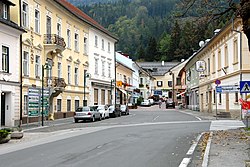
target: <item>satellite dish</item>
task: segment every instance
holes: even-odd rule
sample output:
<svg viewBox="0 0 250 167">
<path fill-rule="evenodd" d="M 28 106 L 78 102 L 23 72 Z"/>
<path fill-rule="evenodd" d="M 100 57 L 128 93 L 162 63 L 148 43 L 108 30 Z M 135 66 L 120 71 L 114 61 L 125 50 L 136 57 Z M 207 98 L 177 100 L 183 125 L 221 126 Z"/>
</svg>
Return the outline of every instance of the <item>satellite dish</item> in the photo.
<svg viewBox="0 0 250 167">
<path fill-rule="evenodd" d="M 200 41 L 199 44 L 200 47 L 202 47 L 206 44 L 205 43 L 204 41 Z"/>
</svg>

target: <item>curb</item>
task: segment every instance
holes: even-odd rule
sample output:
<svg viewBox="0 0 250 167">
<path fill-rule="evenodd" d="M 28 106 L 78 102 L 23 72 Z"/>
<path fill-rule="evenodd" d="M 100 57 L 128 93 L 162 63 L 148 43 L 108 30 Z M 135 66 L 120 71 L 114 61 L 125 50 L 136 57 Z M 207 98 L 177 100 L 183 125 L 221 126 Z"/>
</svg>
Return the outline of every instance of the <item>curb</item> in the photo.
<svg viewBox="0 0 250 167">
<path fill-rule="evenodd" d="M 214 132 L 210 132 L 209 138 L 207 144 L 205 151 L 203 160 L 202 165 L 202 167 L 208 167 L 209 157 L 209 155 L 211 144 L 213 133 Z"/>
</svg>

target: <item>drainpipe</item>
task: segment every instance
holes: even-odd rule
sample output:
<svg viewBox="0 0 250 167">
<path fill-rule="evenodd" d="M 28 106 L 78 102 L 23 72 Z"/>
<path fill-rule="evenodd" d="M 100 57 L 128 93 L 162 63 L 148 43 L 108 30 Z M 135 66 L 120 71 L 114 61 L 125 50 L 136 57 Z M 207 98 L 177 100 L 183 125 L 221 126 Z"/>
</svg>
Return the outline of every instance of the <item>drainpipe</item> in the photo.
<svg viewBox="0 0 250 167">
<path fill-rule="evenodd" d="M 17 126 L 21 127 L 22 123 L 22 113 L 23 115 L 22 108 L 22 101 L 23 97 L 22 99 L 23 94 L 22 89 L 22 33 L 20 36 L 20 116 L 19 125 Z M 20 23 L 19 23 L 21 27 L 21 13 L 22 15 L 21 10 L 21 5 L 22 7 L 21 2 L 21 0 L 19 0 L 19 14 L 20 18 L 19 19 Z"/>
<path fill-rule="evenodd" d="M 239 45 L 240 49 L 240 81 L 242 81 L 242 32 L 234 29 L 234 18 L 236 17 L 232 18 L 232 31 L 236 32 L 240 34 L 240 47 Z M 241 109 L 241 113 L 240 114 L 242 120 L 242 107 Z M 242 92 L 241 94 L 241 99 L 242 97 Z"/>
<path fill-rule="evenodd" d="M 116 90 L 117 92 L 116 87 L 116 46 L 117 42 L 115 42 L 114 45 L 114 67 L 115 67 L 114 71 L 115 75 L 114 84 L 114 94 L 115 92 L 114 99 L 114 108 L 116 108 L 116 97 L 117 99 L 116 94 Z"/>
</svg>

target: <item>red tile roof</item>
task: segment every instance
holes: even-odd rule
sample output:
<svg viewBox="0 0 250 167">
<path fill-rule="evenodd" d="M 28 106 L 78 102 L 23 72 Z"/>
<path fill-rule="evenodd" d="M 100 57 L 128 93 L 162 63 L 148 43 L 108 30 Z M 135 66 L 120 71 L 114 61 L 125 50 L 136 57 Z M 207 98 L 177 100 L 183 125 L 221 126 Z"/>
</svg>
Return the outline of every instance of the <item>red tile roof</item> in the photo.
<svg viewBox="0 0 250 167">
<path fill-rule="evenodd" d="M 104 33 L 108 35 L 117 40 L 118 40 L 118 38 L 112 34 L 107 30 L 103 27 L 97 22 L 92 18 L 86 14 L 78 8 L 73 5 L 65 0 L 55 0 L 55 1 L 71 13 L 75 15 L 75 16 L 89 24 L 94 27 L 98 29 Z"/>
</svg>

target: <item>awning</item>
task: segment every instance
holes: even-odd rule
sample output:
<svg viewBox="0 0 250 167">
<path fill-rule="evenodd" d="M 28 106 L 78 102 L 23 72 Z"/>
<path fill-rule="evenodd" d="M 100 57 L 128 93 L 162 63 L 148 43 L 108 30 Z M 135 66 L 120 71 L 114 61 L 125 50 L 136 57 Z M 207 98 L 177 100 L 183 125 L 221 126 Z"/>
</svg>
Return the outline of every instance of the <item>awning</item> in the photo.
<svg viewBox="0 0 250 167">
<path fill-rule="evenodd" d="M 184 95 L 186 92 L 186 91 L 183 92 L 177 95 L 177 97 L 180 96 Z"/>
</svg>

